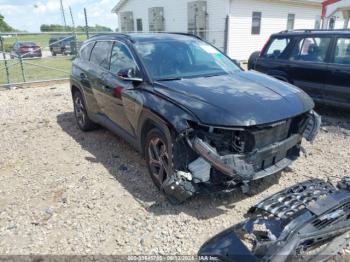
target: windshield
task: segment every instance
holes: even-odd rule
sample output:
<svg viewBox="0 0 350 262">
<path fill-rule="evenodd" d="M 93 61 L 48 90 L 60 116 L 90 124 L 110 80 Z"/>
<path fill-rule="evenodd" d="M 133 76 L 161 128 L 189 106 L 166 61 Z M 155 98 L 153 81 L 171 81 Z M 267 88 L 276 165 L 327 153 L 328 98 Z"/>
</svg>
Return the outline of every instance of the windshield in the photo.
<svg viewBox="0 0 350 262">
<path fill-rule="evenodd" d="M 154 80 L 166 80 L 197 77 L 204 77 L 234 73 L 240 70 L 239 67 L 223 54 L 212 46 L 202 41 L 195 39 L 185 41 L 173 40 L 160 40 L 149 42 L 139 42 L 134 45 L 146 68 Z"/>
<path fill-rule="evenodd" d="M 34 46 L 37 45 L 33 42 L 20 42 L 20 46 Z"/>
</svg>

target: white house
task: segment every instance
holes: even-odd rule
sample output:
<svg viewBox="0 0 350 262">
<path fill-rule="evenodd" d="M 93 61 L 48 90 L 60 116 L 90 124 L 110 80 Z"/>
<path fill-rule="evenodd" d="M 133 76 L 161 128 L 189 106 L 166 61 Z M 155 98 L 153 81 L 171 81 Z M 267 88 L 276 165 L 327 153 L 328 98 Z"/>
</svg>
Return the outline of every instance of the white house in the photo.
<svg viewBox="0 0 350 262">
<path fill-rule="evenodd" d="M 119 27 L 121 32 L 139 31 L 140 32 L 158 31 L 179 32 L 188 32 L 196 34 L 200 36 L 224 51 L 231 57 L 240 60 L 247 60 L 251 53 L 262 48 L 271 34 L 288 29 L 307 29 L 320 28 L 321 22 L 322 0 L 208 0 L 201 0 L 197 1 L 189 0 L 120 0 L 112 11 L 118 15 Z"/>
<path fill-rule="evenodd" d="M 350 0 L 329 0 L 323 2 L 323 8 L 322 12 L 323 22 L 323 28 L 334 29 L 346 29 L 350 27 L 349 21 L 350 19 Z"/>
</svg>

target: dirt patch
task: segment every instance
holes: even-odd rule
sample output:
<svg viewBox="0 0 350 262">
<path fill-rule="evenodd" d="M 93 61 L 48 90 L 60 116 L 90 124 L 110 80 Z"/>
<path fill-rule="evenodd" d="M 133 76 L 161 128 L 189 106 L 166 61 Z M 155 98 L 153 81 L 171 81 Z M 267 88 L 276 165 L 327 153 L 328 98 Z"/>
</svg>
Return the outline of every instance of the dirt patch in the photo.
<svg viewBox="0 0 350 262">
<path fill-rule="evenodd" d="M 55 84 L 42 88 L 32 88 L 4 91 L 0 91 L 0 176 L 0 254 L 181 254 L 194 255 L 205 240 L 222 230 L 243 220 L 243 216 L 253 204 L 274 193 L 298 182 L 314 177 L 337 181 L 339 177 L 349 175 L 350 165 L 350 119 L 338 113 L 326 117 L 322 131 L 313 145 L 303 143 L 308 153 L 307 157 L 302 156 L 285 172 L 279 177 L 270 177 L 262 183 L 255 183 L 253 197 L 247 197 L 238 192 L 227 195 L 217 195 L 195 198 L 179 206 L 171 206 L 152 184 L 142 157 L 125 142 L 105 129 L 84 133 L 77 128 L 74 118 L 71 97 L 68 84 Z"/>
</svg>

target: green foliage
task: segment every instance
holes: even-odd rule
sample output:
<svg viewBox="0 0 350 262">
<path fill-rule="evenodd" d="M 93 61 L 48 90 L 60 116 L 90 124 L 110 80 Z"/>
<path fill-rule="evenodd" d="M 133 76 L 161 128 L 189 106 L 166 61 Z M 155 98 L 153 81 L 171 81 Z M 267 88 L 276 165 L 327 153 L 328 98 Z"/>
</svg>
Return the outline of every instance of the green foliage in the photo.
<svg viewBox="0 0 350 262">
<path fill-rule="evenodd" d="M 42 24 L 40 27 L 41 32 L 54 32 L 73 31 L 73 29 L 71 26 L 67 26 L 67 28 L 66 29 L 63 25 L 55 24 L 46 25 L 48 24 Z M 112 30 L 111 28 L 99 25 L 95 25 L 94 27 L 89 26 L 89 32 L 112 32 Z M 78 26 L 74 29 L 78 32 L 84 32 L 85 30 L 85 26 Z"/>
<path fill-rule="evenodd" d="M 0 32 L 11 32 L 16 30 L 14 29 L 5 22 L 4 17 L 4 16 L 0 14 Z"/>
</svg>

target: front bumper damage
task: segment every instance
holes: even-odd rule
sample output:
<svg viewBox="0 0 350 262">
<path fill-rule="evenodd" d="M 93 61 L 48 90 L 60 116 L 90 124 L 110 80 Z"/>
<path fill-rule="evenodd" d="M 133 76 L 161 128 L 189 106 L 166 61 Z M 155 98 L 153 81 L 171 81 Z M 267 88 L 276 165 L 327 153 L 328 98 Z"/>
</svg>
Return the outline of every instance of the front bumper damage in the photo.
<svg viewBox="0 0 350 262">
<path fill-rule="evenodd" d="M 301 149 L 301 142 L 303 137 L 308 141 L 313 142 L 319 130 L 321 123 L 321 118 L 316 112 L 312 111 L 294 119 L 290 119 L 273 124 L 260 127 L 221 130 L 210 127 L 204 129 L 201 127 L 195 126 L 185 132 L 180 139 L 184 140 L 192 155 L 192 162 L 189 162 L 176 168 L 176 172 L 164 182 L 162 187 L 167 195 L 176 199 L 181 202 L 198 193 L 208 193 L 208 191 L 231 191 L 241 187 L 244 193 L 249 192 L 249 183 L 254 180 L 260 179 L 277 173 L 286 168 L 294 160 L 298 157 Z M 186 151 L 184 147 L 180 154 Z M 186 157 L 187 161 L 191 157 Z"/>
<path fill-rule="evenodd" d="M 226 230 L 205 243 L 199 251 L 199 257 L 214 257 L 222 261 L 274 261 L 325 261 L 335 256 L 350 243 L 350 195 L 349 178 L 344 178 L 338 185 L 338 189 L 330 183 L 317 179 L 309 180 L 286 189 L 264 200 L 250 209 L 247 220 Z"/>
</svg>

